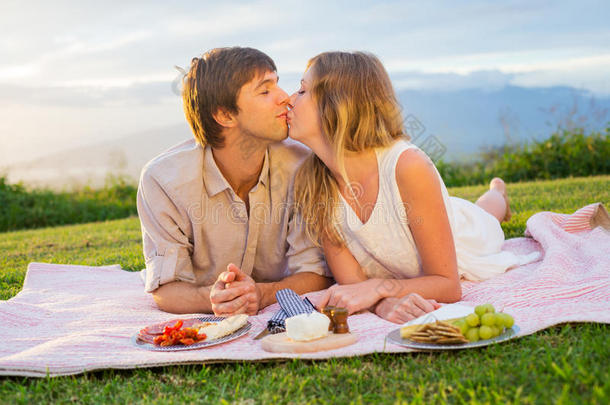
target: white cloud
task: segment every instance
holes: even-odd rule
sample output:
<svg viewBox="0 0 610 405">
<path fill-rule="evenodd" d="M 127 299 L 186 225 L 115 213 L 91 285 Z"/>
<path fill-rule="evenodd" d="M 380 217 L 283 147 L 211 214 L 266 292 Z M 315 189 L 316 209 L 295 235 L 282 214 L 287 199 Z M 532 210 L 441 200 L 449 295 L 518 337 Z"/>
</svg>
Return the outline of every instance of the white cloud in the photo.
<svg viewBox="0 0 610 405">
<path fill-rule="evenodd" d="M 12 82 L 15 80 L 21 79 L 33 76 L 39 72 L 39 66 L 35 64 L 31 63 L 30 64 L 7 66 L 0 67 L 0 82 Z"/>
<path fill-rule="evenodd" d="M 570 86 L 587 90 L 599 94 L 610 94 L 610 53 L 599 53 L 591 56 L 579 50 L 561 50 L 555 52 L 545 49 L 516 52 L 495 52 L 484 54 L 479 53 L 427 60 L 410 60 L 398 59 L 385 61 L 386 68 L 396 78 L 395 86 L 399 88 L 452 88 L 457 89 L 475 87 L 487 88 L 510 84 L 527 87 Z M 488 75 L 484 72 L 496 72 Z"/>
<path fill-rule="evenodd" d="M 67 45 L 58 50 L 46 55 L 44 59 L 52 59 L 61 56 L 74 56 L 99 53 L 102 52 L 113 51 L 117 49 L 143 41 L 152 37 L 152 31 L 139 31 L 122 33 L 113 37 L 95 38 L 88 40 L 81 40 L 74 37 L 65 37 L 58 43 L 63 43 Z"/>
<path fill-rule="evenodd" d="M 233 5 L 226 3 L 219 8 L 208 10 L 200 10 L 191 14 L 182 14 L 175 16 L 169 16 L 168 21 L 162 23 L 167 33 L 172 36 L 178 38 L 202 36 L 209 36 L 217 38 L 221 38 L 230 34 L 232 36 L 247 32 L 251 32 L 258 29 L 264 31 L 268 24 L 267 12 L 255 4 L 241 4 Z"/>
<path fill-rule="evenodd" d="M 169 71 L 155 73 L 114 77 L 94 77 L 61 81 L 54 82 L 52 87 L 79 88 L 88 88 L 86 87 L 106 89 L 107 88 L 124 88 L 140 84 L 145 84 L 161 82 L 170 84 L 169 83 L 177 77 L 178 73 Z"/>
<path fill-rule="evenodd" d="M 559 69 L 569 68 L 574 69 L 606 65 L 610 59 L 610 50 L 601 49 L 590 51 L 586 51 L 575 49 L 532 49 L 530 50 L 504 52 L 500 51 L 481 53 L 469 53 L 444 57 L 420 59 L 401 59 L 403 58 L 385 60 L 385 66 L 389 71 L 417 70 L 429 73 L 451 73 L 466 74 L 482 70 L 497 69 L 506 73 L 520 73 L 538 70 Z"/>
</svg>

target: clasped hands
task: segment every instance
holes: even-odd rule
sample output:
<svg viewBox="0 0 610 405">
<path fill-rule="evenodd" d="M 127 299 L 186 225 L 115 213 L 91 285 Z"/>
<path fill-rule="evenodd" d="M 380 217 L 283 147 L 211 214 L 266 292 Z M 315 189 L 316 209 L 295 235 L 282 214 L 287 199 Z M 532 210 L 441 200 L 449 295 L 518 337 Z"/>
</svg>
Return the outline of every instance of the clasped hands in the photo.
<svg viewBox="0 0 610 405">
<path fill-rule="evenodd" d="M 347 308 L 349 315 L 364 310 L 371 310 L 384 319 L 396 323 L 404 323 L 439 308 L 440 304 L 432 299 L 426 299 L 416 293 L 409 293 L 401 297 L 392 296 L 388 288 L 388 281 L 379 279 L 369 279 L 363 282 L 342 285 L 336 284 L 327 289 L 317 301 L 316 305 L 319 310 L 328 305 Z M 251 277 L 244 273 L 235 265 L 231 263 L 227 266 L 227 270 L 220 274 L 210 291 L 210 299 L 214 314 L 218 316 L 227 316 L 244 313 L 250 315 L 256 315 L 260 308 L 262 294 L 259 286 Z"/>
<path fill-rule="evenodd" d="M 368 280 L 352 284 L 346 284 L 342 285 L 336 284 L 327 289 L 317 302 L 316 306 L 320 310 L 327 305 L 346 308 L 350 314 L 365 310 L 370 310 L 386 320 L 396 323 L 404 323 L 439 308 L 440 304 L 432 299 L 426 299 L 416 293 L 410 293 L 401 297 L 393 297 L 388 286 L 392 283 L 382 279 L 368 279 Z"/>
<path fill-rule="evenodd" d="M 261 304 L 261 293 L 260 288 L 251 277 L 243 272 L 234 264 L 232 263 L 227 266 L 227 270 L 223 272 L 218 276 L 217 280 L 212 286 L 209 294 L 213 312 L 217 316 L 229 316 L 237 314 L 241 314 L 256 315 Z"/>
</svg>

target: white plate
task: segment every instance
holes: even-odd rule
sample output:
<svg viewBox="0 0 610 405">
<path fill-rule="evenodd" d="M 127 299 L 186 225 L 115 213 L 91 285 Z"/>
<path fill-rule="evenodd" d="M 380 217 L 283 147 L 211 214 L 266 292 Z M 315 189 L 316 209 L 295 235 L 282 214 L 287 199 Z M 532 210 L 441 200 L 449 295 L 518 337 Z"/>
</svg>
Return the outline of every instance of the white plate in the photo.
<svg viewBox="0 0 610 405">
<path fill-rule="evenodd" d="M 139 332 L 132 337 L 132 342 L 136 347 L 152 351 L 169 352 L 191 350 L 199 349 L 224 343 L 238 338 L 247 334 L 252 326 L 250 322 L 247 322 L 244 326 L 229 335 L 216 339 L 199 342 L 189 345 L 158 346 L 150 343 L 144 342 L 138 339 Z M 226 318 L 221 317 L 210 316 L 206 317 L 195 318 L 199 321 L 204 322 L 219 322 Z"/>
<path fill-rule="evenodd" d="M 392 331 L 386 337 L 389 341 L 397 345 L 419 350 L 454 350 L 481 347 L 509 340 L 515 338 L 520 330 L 520 329 L 517 325 L 513 325 L 511 329 L 506 329 L 503 333 L 496 337 L 489 339 L 459 344 L 437 344 L 418 342 L 408 339 L 403 339 L 400 334 L 400 328 Z"/>
</svg>

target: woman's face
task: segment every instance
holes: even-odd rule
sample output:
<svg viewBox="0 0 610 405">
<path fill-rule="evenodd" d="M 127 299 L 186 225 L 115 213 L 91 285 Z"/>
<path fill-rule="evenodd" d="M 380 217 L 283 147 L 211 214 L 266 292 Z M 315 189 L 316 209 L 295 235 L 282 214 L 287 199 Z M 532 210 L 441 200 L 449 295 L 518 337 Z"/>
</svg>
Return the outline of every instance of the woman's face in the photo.
<svg viewBox="0 0 610 405">
<path fill-rule="evenodd" d="M 317 105 L 314 100 L 311 91 L 311 87 L 313 76 L 312 69 L 308 69 L 302 77 L 300 89 L 290 97 L 291 110 L 287 114 L 287 120 L 289 127 L 289 137 L 290 137 L 310 147 L 314 143 L 322 138 L 322 131 L 320 118 Z"/>
</svg>

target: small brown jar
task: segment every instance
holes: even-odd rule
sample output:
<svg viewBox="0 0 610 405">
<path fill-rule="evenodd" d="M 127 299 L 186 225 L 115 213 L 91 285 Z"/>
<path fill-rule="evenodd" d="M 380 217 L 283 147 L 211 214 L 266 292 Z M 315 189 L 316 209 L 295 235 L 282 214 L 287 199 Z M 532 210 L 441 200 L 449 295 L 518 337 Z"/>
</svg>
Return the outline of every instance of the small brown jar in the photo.
<svg viewBox="0 0 610 405">
<path fill-rule="evenodd" d="M 349 333 L 349 327 L 347 321 L 348 316 L 348 312 L 346 308 L 333 308 L 331 312 L 332 312 L 332 318 L 334 322 L 334 330 L 333 330 L 335 334 L 342 334 Z"/>
<path fill-rule="evenodd" d="M 327 316 L 330 320 L 328 331 L 333 331 L 335 326 L 334 320 L 332 312 L 335 308 L 336 307 L 331 306 L 327 306 L 323 308 L 322 313 Z"/>
</svg>

